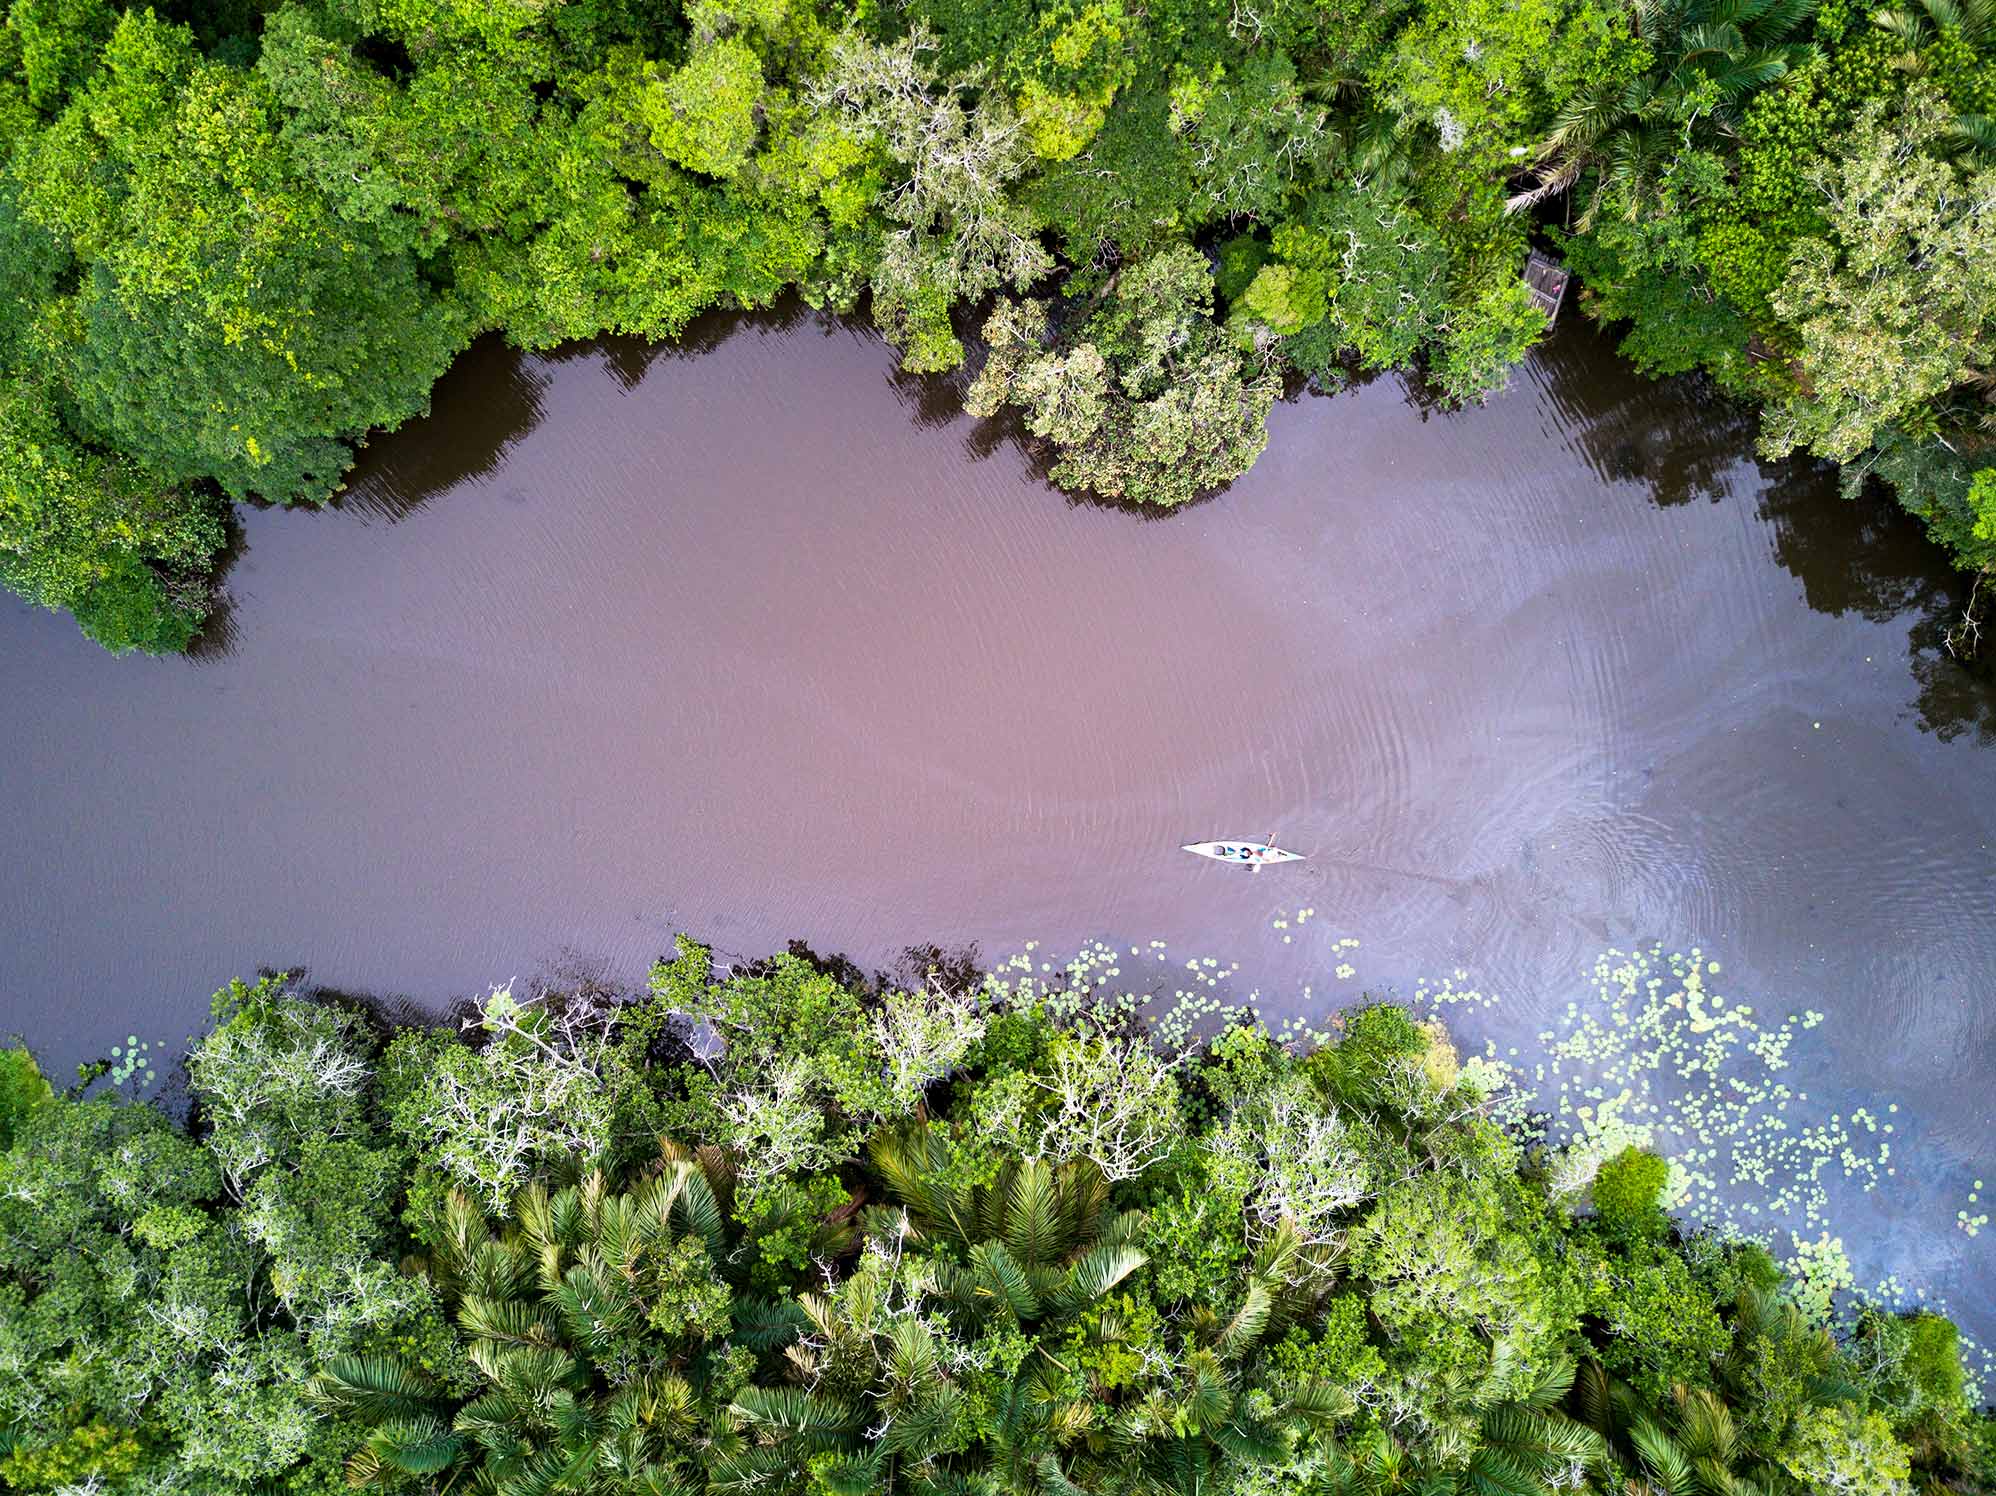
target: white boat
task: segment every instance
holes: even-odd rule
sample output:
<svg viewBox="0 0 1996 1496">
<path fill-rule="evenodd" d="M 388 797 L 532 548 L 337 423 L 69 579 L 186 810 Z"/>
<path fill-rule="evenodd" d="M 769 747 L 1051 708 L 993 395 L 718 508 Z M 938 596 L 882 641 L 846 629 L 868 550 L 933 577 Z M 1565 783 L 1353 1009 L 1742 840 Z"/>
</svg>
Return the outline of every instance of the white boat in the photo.
<svg viewBox="0 0 1996 1496">
<path fill-rule="evenodd" d="M 1253 868 L 1276 863 L 1304 860 L 1304 855 L 1279 848 L 1268 842 L 1234 840 L 1230 841 L 1213 841 L 1183 845 L 1181 850 L 1222 861 Z"/>
</svg>

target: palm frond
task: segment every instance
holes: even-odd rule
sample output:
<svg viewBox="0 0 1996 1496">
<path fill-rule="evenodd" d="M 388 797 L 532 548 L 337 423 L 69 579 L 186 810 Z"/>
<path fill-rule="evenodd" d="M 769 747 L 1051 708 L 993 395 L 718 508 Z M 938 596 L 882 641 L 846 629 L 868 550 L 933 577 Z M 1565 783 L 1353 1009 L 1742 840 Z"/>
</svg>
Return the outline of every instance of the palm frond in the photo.
<svg viewBox="0 0 1996 1496">
<path fill-rule="evenodd" d="M 496 1299 L 514 1298 L 530 1290 L 534 1276 L 532 1259 L 527 1252 L 488 1238 L 471 1249 L 454 1275 L 454 1287 L 459 1295 Z"/>
<path fill-rule="evenodd" d="M 734 1415 L 787 1442 L 795 1442 L 811 1452 L 837 1451 L 848 1446 L 860 1437 L 865 1423 L 853 1405 L 841 1399 L 792 1387 L 748 1387 L 736 1396 L 729 1409 Z"/>
<path fill-rule="evenodd" d="M 1954 117 L 1945 135 L 1948 144 L 1956 150 L 1996 161 L 1996 120 L 1987 115 L 1963 112 Z"/>
<path fill-rule="evenodd" d="M 433 1393 L 433 1384 L 422 1374 L 389 1357 L 348 1355 L 332 1358 L 309 1385 L 309 1395 L 320 1405 L 372 1420 L 406 1415 L 420 1409 Z"/>
<path fill-rule="evenodd" d="M 710 1496 L 758 1496 L 773 1489 L 783 1489 L 795 1474 L 795 1452 L 781 1444 L 713 1453 L 705 1461 L 706 1488 Z"/>
<path fill-rule="evenodd" d="M 1038 1318 L 1042 1307 L 1025 1271 L 1001 1241 L 980 1242 L 971 1252 L 971 1289 L 974 1301 L 986 1312 L 996 1310 L 1017 1320 L 1028 1321 Z"/>
<path fill-rule="evenodd" d="M 1460 1489 L 1472 1496 L 1543 1496 L 1542 1483 L 1511 1454 L 1492 1448 L 1487 1447 L 1476 1450 L 1459 1480 Z"/>
<path fill-rule="evenodd" d="M 950 1178 L 947 1142 L 923 1122 L 877 1132 L 869 1144 L 869 1157 L 894 1198 L 906 1206 L 923 1231 L 939 1231 L 964 1249 L 987 1235 L 1000 1235 L 1001 1231 L 981 1232 L 976 1221 L 976 1192 L 959 1187 Z"/>
<path fill-rule="evenodd" d="M 1526 210 L 1551 197 L 1556 196 L 1570 188 L 1580 175 L 1583 164 L 1577 159 L 1565 164 L 1555 171 L 1543 173 L 1533 186 L 1512 195 L 1505 200 L 1504 211 L 1511 214 Z"/>
<path fill-rule="evenodd" d="M 522 1422 L 522 1410 L 503 1392 L 491 1391 L 461 1404 L 454 1418 L 454 1427 L 460 1432 L 480 1438 L 495 1431 L 515 1431 Z"/>
<path fill-rule="evenodd" d="M 733 1325 L 732 1340 L 759 1354 L 771 1352 L 793 1341 L 810 1323 L 794 1301 L 752 1297 L 734 1300 L 731 1311 Z"/>
<path fill-rule="evenodd" d="M 1727 105 L 1735 105 L 1755 91 L 1786 76 L 1791 66 L 1790 54 L 1780 49 L 1771 49 L 1728 60 L 1726 66 L 1708 75 Z"/>
<path fill-rule="evenodd" d="M 1760 42 L 1774 42 L 1797 35 L 1818 11 L 1818 0 L 1770 0 L 1752 30 L 1753 39 Z"/>
<path fill-rule="evenodd" d="M 1068 1478 L 1053 1454 L 1047 1453 L 1040 1456 L 1034 1465 L 1034 1469 L 1047 1496 L 1092 1496 Z"/>
<path fill-rule="evenodd" d="M 490 1229 L 483 1213 L 464 1191 L 453 1188 L 446 1194 L 441 1215 L 439 1241 L 433 1257 L 433 1264 L 445 1281 L 453 1284 L 461 1278 L 478 1246 L 490 1239 Z"/>
<path fill-rule="evenodd" d="M 1012 1175 L 1006 1194 L 1007 1219 L 1004 1243 L 1023 1265 L 1036 1266 L 1054 1261 L 1063 1251 L 1060 1192 L 1052 1167 L 1042 1160 L 1026 1160 Z"/>
<path fill-rule="evenodd" d="M 564 1321 L 571 1343 L 588 1350 L 599 1350 L 627 1325 L 630 1315 L 628 1302 L 615 1286 L 583 1265 L 571 1267 L 551 1297 L 551 1302 Z"/>
<path fill-rule="evenodd" d="M 704 1485 L 673 1472 L 654 1465 L 648 1465 L 632 1477 L 630 1483 L 636 1496 L 703 1496 Z"/>
<path fill-rule="evenodd" d="M 581 1241 L 587 1232 L 588 1226 L 582 1195 L 575 1187 L 560 1190 L 550 1198 L 548 1209 L 551 1243 L 562 1246 L 571 1246 Z"/>
<path fill-rule="evenodd" d="M 459 1301 L 457 1317 L 459 1325 L 470 1337 L 503 1345 L 552 1345 L 557 1338 L 549 1314 L 538 1304 L 516 1298 L 493 1299 L 482 1296 L 467 1296 Z"/>
<path fill-rule="evenodd" d="M 552 1347 L 523 1346 L 500 1351 L 492 1366 L 492 1379 L 514 1402 L 531 1407 L 548 1407 L 578 1376 L 578 1364 L 564 1351 Z"/>
<path fill-rule="evenodd" d="M 1678 1399 L 1678 1425 L 1676 1433 L 1678 1443 L 1693 1460 L 1711 1459 L 1726 1467 L 1732 1464 L 1738 1448 L 1738 1437 L 1731 1411 L 1715 1394 L 1706 1389 L 1686 1389 Z"/>
<path fill-rule="evenodd" d="M 1542 1412 L 1555 1408 L 1563 1401 L 1573 1386 L 1577 1370 L 1575 1360 L 1563 1355 L 1556 1355 L 1524 1379 L 1515 1395 L 1518 1402 L 1531 1409 Z"/>
<path fill-rule="evenodd" d="M 1274 1307 L 1273 1296 L 1265 1280 L 1258 1275 L 1250 1281 L 1242 1304 L 1221 1330 L 1217 1339 L 1219 1350 L 1230 1358 L 1242 1355 L 1259 1339 L 1267 1327 Z"/>
<path fill-rule="evenodd" d="M 1287 1406 L 1288 1413 L 1304 1422 L 1321 1436 L 1333 1431 L 1356 1410 L 1357 1405 L 1352 1393 L 1331 1379 L 1314 1379 L 1299 1388 L 1291 1397 Z"/>
<path fill-rule="evenodd" d="M 882 1449 L 913 1459 L 926 1459 L 943 1452 L 949 1447 L 964 1413 L 965 1395 L 955 1386 L 945 1383 L 938 1387 L 927 1399 L 892 1419 L 882 1439 Z"/>
<path fill-rule="evenodd" d="M 1693 1496 L 1695 1477 L 1691 1461 L 1669 1436 L 1648 1418 L 1640 1418 L 1631 1426 L 1630 1437 L 1643 1471 L 1665 1496 Z"/>
<path fill-rule="evenodd" d="M 1611 1378 L 1601 1363 L 1590 1358 L 1581 1363 L 1576 1373 L 1574 1391 L 1582 1420 L 1604 1436 L 1612 1437 L 1620 1425 L 1611 1391 Z"/>
<path fill-rule="evenodd" d="M 1481 1429 L 1486 1446 L 1500 1450 L 1523 1467 L 1543 1473 L 1574 1465 L 1598 1469 L 1606 1466 L 1611 1456 L 1607 1442 L 1599 1432 L 1560 1413 L 1512 1404 L 1490 1411 L 1482 1420 Z"/>
<path fill-rule="evenodd" d="M 1096 1246 L 1074 1262 L 1057 1294 L 1062 1310 L 1073 1312 L 1104 1297 L 1128 1276 L 1145 1266 L 1148 1261 L 1147 1255 L 1130 1245 Z"/>
<path fill-rule="evenodd" d="M 870 1452 L 828 1457 L 813 1461 L 811 1468 L 813 1490 L 822 1489 L 826 1496 L 871 1496 L 883 1488 L 882 1477 L 887 1455 L 885 1448 L 876 1448 Z"/>
<path fill-rule="evenodd" d="M 376 1425 L 366 1436 L 365 1449 L 382 1468 L 414 1475 L 431 1475 L 445 1470 L 453 1463 L 462 1447 L 462 1441 L 450 1428 L 434 1417 L 389 1419 Z"/>
<path fill-rule="evenodd" d="M 718 1198 L 704 1173 L 695 1164 L 676 1165 L 680 1172 L 675 1182 L 673 1216 L 683 1228 L 699 1238 L 716 1261 L 725 1256 L 726 1218 Z"/>
<path fill-rule="evenodd" d="M 1208 1431 L 1214 1443 L 1235 1461 L 1245 1465 L 1271 1465 L 1280 1463 L 1295 1451 L 1295 1440 L 1274 1424 L 1258 1419 L 1236 1417 L 1225 1420 Z"/>
</svg>

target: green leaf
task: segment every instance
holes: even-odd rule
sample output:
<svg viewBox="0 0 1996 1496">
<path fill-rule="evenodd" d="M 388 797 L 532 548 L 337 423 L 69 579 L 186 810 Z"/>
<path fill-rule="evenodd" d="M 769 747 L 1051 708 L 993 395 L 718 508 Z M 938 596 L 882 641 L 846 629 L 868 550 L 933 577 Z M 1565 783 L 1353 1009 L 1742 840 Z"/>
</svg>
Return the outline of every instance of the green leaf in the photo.
<svg viewBox="0 0 1996 1496">
<path fill-rule="evenodd" d="M 1057 1296 L 1061 1308 L 1066 1312 L 1074 1312 L 1104 1297 L 1126 1278 L 1146 1265 L 1148 1257 L 1130 1245 L 1096 1247 L 1077 1260 L 1069 1270 L 1066 1283 Z"/>
</svg>

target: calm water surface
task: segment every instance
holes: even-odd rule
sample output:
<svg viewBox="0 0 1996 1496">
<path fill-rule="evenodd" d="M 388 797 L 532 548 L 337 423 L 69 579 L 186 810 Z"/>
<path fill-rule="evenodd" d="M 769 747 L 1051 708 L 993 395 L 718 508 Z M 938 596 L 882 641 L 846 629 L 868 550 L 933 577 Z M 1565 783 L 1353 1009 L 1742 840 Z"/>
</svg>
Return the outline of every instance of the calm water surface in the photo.
<svg viewBox="0 0 1996 1496">
<path fill-rule="evenodd" d="M 1503 1003 L 1463 1021 L 1471 1036 L 1522 1045 L 1579 994 L 1598 950 L 1654 940 L 1724 956 L 1726 992 L 1772 1015 L 1814 1007 L 1828 1018 L 1796 1051 L 1793 1080 L 1833 1107 L 1899 1100 L 1899 1191 L 1849 1200 L 1841 1227 L 1868 1267 L 1936 1285 L 1988 1334 L 1996 1251 L 1952 1224 L 1974 1177 L 1996 1174 L 1996 694 L 1942 659 L 1936 635 L 1960 593 L 1911 528 L 1885 509 L 1845 506 L 1821 474 L 1753 463 L 1750 426 L 1725 406 L 1632 380 L 1584 328 L 1567 329 L 1486 409 L 1443 415 L 1391 379 L 1277 409 L 1268 454 L 1231 492 L 1164 520 L 1065 502 L 1013 442 L 960 416 L 946 391 L 898 380 L 874 338 L 833 326 L 708 322 L 692 356 L 612 344 L 546 360 L 481 344 L 439 388 L 433 415 L 371 449 L 337 512 L 246 512 L 224 621 L 197 660 L 109 659 L 56 616 L 0 605 L 0 1028 L 22 1031 L 65 1065 L 134 1033 L 178 1044 L 227 976 L 289 965 L 332 987 L 432 1002 L 569 967 L 634 978 L 681 928 L 745 954 L 798 937 L 875 964 L 916 940 L 1069 949 L 1091 936 L 1235 962 L 1273 1012 L 1325 1002 L 1335 960 L 1380 992 L 1459 968 Z M 1179 842 L 1276 832 L 1311 861 L 1253 877 L 1178 853 Z"/>
</svg>

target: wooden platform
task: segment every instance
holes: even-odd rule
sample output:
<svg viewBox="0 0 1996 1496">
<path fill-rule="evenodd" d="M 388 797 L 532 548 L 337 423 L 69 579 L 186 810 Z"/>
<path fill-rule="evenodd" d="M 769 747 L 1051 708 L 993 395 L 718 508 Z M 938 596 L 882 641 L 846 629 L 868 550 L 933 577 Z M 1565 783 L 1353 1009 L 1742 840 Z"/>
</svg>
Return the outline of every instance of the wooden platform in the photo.
<svg viewBox="0 0 1996 1496">
<path fill-rule="evenodd" d="M 1524 282 L 1534 302 L 1546 315 L 1549 323 L 1555 321 L 1563 301 L 1570 274 L 1561 263 L 1540 251 L 1534 250 L 1528 255 L 1523 274 Z"/>
</svg>

